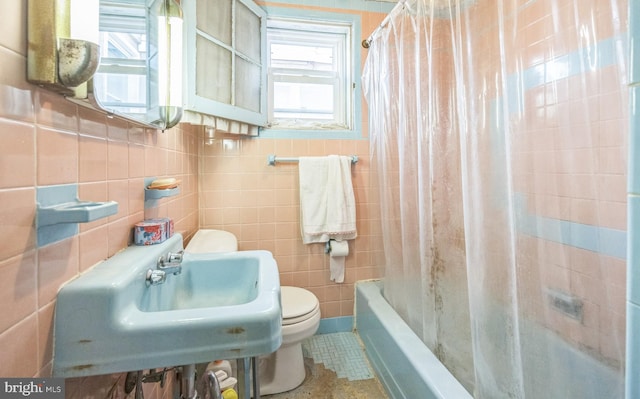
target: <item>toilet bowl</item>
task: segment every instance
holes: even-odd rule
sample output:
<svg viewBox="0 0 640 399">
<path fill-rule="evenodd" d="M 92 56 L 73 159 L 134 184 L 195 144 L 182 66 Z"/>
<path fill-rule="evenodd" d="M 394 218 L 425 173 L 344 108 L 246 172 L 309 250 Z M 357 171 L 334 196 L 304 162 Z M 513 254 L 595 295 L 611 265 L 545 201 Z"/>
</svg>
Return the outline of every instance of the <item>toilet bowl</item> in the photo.
<svg viewBox="0 0 640 399">
<path fill-rule="evenodd" d="M 259 362 L 260 394 L 265 395 L 274 394 L 289 391 L 299 386 L 304 381 L 306 373 L 303 360 L 302 341 L 312 336 L 318 329 L 321 317 L 318 298 L 309 291 L 299 287 L 281 286 L 282 324 L 282 345 L 276 352 L 260 357 Z M 204 229 L 197 231 L 186 247 L 184 252 L 199 253 L 224 252 L 238 251 L 237 238 L 232 233 L 219 230 Z"/>
<path fill-rule="evenodd" d="M 320 313 L 319 302 L 315 295 L 309 291 L 298 287 L 281 286 L 281 299 L 283 316 L 282 335 L 282 345 L 277 351 L 269 355 L 260 357 L 259 367 L 260 379 L 260 395 L 269 395 L 289 391 L 299 386 L 305 379 L 305 371 L 301 344 L 303 340 L 312 336 L 318 329 L 321 317 Z"/>
</svg>

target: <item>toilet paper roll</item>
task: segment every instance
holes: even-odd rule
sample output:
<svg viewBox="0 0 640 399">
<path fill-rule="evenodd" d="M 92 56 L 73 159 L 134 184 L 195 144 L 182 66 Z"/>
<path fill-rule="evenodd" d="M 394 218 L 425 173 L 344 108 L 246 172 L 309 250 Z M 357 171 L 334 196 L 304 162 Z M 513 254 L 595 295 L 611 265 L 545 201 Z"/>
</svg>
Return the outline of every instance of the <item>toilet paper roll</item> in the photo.
<svg viewBox="0 0 640 399">
<path fill-rule="evenodd" d="M 330 279 L 338 283 L 342 283 L 344 280 L 344 274 L 345 258 L 349 253 L 349 247 L 347 241 L 336 241 L 332 240 L 329 242 L 330 246 Z"/>
</svg>

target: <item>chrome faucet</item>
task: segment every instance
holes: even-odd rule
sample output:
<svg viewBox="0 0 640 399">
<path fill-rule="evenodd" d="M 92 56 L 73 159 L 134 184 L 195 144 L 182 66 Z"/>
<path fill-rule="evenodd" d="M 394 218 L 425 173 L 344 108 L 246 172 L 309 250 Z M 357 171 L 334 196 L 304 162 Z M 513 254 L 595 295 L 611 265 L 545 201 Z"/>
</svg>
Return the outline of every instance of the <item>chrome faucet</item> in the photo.
<svg viewBox="0 0 640 399">
<path fill-rule="evenodd" d="M 147 285 L 156 285 L 163 284 L 166 280 L 168 272 L 174 275 L 178 275 L 182 272 L 182 267 L 181 263 L 183 259 L 183 255 L 184 251 L 180 251 L 175 253 L 170 252 L 160 257 L 157 262 L 157 270 L 148 269 L 146 275 L 146 281 Z"/>
<path fill-rule="evenodd" d="M 157 269 L 162 271 L 176 275 L 180 274 L 182 270 L 182 263 L 184 251 L 180 251 L 176 253 L 169 252 L 166 256 L 162 256 L 158 259 L 157 264 Z"/>
</svg>

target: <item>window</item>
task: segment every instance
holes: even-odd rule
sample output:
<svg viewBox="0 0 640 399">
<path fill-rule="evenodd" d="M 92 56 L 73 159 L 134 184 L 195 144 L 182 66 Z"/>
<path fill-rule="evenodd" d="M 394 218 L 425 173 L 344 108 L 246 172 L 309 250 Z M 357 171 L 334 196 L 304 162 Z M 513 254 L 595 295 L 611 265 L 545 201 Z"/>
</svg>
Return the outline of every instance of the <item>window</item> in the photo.
<svg viewBox="0 0 640 399">
<path fill-rule="evenodd" d="M 99 96 L 100 105 L 110 110 L 123 113 L 144 115 L 147 111 L 147 79 L 148 75 L 147 64 L 146 10 L 144 1 L 132 2 L 121 1 L 102 1 L 100 5 L 100 46 L 101 56 L 99 68 L 93 79 L 93 83 Z"/>
<path fill-rule="evenodd" d="M 187 110 L 259 126 L 266 126 L 266 58 L 265 54 L 266 14 L 264 10 L 251 0 L 198 0 L 196 1 L 183 1 L 187 40 L 187 98 L 185 106 Z"/>
<path fill-rule="evenodd" d="M 352 106 L 351 25 L 344 23 L 324 23 L 285 19 L 268 19 L 267 26 L 268 86 L 268 127 L 280 129 L 315 129 L 348 130 L 352 129 Z"/>
</svg>

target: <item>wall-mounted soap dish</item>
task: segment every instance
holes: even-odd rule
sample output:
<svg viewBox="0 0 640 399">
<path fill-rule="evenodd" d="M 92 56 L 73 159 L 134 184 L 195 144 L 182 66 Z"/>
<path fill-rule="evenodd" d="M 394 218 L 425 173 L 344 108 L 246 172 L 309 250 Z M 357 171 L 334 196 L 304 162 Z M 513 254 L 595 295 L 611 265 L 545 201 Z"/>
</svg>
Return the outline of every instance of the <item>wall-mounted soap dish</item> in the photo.
<svg viewBox="0 0 640 399">
<path fill-rule="evenodd" d="M 169 189 L 151 189 L 145 188 L 145 200 L 154 200 L 166 197 L 177 195 L 180 193 L 180 187 Z"/>
<path fill-rule="evenodd" d="M 37 208 L 35 224 L 37 229 L 37 246 L 43 246 L 76 235 L 78 231 L 78 223 L 86 223 L 113 215 L 118 213 L 118 203 L 114 201 L 99 202 L 93 201 L 82 201 L 78 199 L 78 186 L 74 184 L 37 187 Z"/>
<path fill-rule="evenodd" d="M 179 180 L 172 186 L 173 188 L 160 189 L 154 188 L 149 188 L 150 184 L 156 180 L 156 178 L 151 178 L 145 178 L 144 182 L 145 204 L 145 208 L 147 208 L 155 206 L 157 200 L 162 198 L 174 196 L 180 194 Z"/>
<path fill-rule="evenodd" d="M 75 201 L 63 203 L 51 206 L 38 206 L 37 211 L 37 223 L 38 227 L 52 225 L 62 223 L 86 223 L 118 213 L 118 203 L 114 201 L 102 202 L 83 201 L 75 199 Z"/>
</svg>

